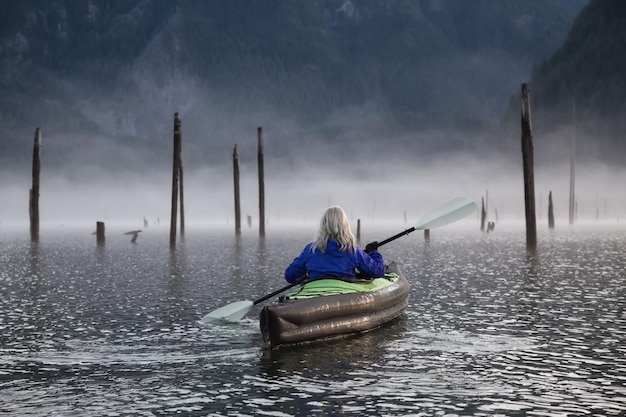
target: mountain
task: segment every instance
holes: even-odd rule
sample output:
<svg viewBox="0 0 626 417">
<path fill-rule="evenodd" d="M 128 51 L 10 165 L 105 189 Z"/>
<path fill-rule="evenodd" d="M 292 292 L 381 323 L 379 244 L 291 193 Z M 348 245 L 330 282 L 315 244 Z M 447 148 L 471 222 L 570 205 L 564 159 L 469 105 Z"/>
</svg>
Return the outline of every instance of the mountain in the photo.
<svg viewBox="0 0 626 417">
<path fill-rule="evenodd" d="M 404 137 L 409 132 L 445 127 L 470 133 L 497 126 L 511 94 L 539 63 L 547 59 L 561 46 L 575 17 L 588 0 L 359 0 L 272 1 L 236 0 L 92 0 L 80 2 L 69 0 L 26 0 L 0 3 L 0 121 L 4 127 L 0 141 L 3 154 L 20 151 L 13 146 L 40 125 L 45 135 L 58 136 L 60 154 L 84 144 L 86 134 L 94 146 L 106 143 L 112 150 L 123 145 L 135 153 L 170 143 L 173 113 L 180 112 L 185 136 L 197 144 L 192 156 L 208 159 L 221 155 L 242 137 L 254 136 L 258 125 L 270 126 L 284 154 L 310 141 L 364 140 L 362 133 Z M 421 149 L 426 152 L 451 146 L 449 142 L 432 140 Z"/>
<path fill-rule="evenodd" d="M 615 159 L 626 153 L 626 141 L 623 134 L 626 129 L 626 57 L 623 52 L 626 48 L 626 2 L 618 0 L 592 0 L 581 12 L 574 22 L 570 32 L 562 46 L 533 72 L 531 83 L 534 92 L 535 116 L 540 124 L 549 126 L 551 129 L 576 125 L 576 135 L 583 153 L 592 154 Z"/>
</svg>

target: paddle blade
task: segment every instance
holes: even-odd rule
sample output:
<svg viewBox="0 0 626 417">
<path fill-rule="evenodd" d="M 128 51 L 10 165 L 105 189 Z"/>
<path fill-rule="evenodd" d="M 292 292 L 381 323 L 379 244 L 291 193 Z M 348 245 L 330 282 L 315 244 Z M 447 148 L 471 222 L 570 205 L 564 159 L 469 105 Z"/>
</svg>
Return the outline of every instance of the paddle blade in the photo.
<svg viewBox="0 0 626 417">
<path fill-rule="evenodd" d="M 476 204 L 472 201 L 466 198 L 461 197 L 452 200 L 435 209 L 423 216 L 415 227 L 418 230 L 424 230 L 442 226 L 455 222 L 473 213 L 476 208 Z"/>
<path fill-rule="evenodd" d="M 210 323 L 223 321 L 232 322 L 238 322 L 252 307 L 254 302 L 245 300 L 246 301 L 238 301 L 219 308 L 210 312 L 200 319 L 204 323 Z"/>
</svg>

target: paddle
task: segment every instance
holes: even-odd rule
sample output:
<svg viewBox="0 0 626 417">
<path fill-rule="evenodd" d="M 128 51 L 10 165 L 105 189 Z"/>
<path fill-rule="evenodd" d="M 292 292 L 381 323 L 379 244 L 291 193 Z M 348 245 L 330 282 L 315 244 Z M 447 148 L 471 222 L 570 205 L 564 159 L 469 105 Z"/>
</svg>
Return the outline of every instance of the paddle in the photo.
<svg viewBox="0 0 626 417">
<path fill-rule="evenodd" d="M 296 281 L 282 288 L 264 296 L 254 301 L 249 301 L 247 300 L 234 302 L 210 312 L 204 316 L 201 320 L 204 323 L 209 323 L 219 321 L 237 322 L 255 305 L 275 296 L 303 282 L 304 281 Z"/>
<path fill-rule="evenodd" d="M 418 222 L 416 226 L 402 232 L 378 243 L 378 247 L 397 239 L 416 230 L 423 230 L 438 227 L 452 223 L 465 217 L 473 212 L 476 206 L 474 202 L 465 198 L 457 198 L 442 205 L 423 216 Z M 254 301 L 247 300 L 234 302 L 225 306 L 212 311 L 205 315 L 201 320 L 204 324 L 219 321 L 237 322 L 255 305 L 291 288 L 303 282 L 295 282 L 260 298 Z"/>
<path fill-rule="evenodd" d="M 452 200 L 442 205 L 431 211 L 422 217 L 415 226 L 393 236 L 378 243 L 378 246 L 381 246 L 408 234 L 416 230 L 426 230 L 450 224 L 459 220 L 474 212 L 476 205 L 474 202 L 466 198 L 461 197 Z"/>
</svg>

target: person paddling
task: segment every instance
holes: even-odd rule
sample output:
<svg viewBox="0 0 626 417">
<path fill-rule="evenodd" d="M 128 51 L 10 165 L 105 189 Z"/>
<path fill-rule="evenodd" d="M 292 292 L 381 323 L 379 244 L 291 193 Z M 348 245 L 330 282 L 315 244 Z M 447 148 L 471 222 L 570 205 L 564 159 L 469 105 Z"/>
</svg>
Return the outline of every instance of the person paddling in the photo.
<svg viewBox="0 0 626 417">
<path fill-rule="evenodd" d="M 338 206 L 330 206 L 321 218 L 319 230 L 315 241 L 308 243 L 300 253 L 285 270 L 285 280 L 290 283 L 297 282 L 307 279 L 316 279 L 324 277 L 349 278 L 356 278 L 358 269 L 358 277 L 369 278 L 384 276 L 385 271 L 385 264 L 382 256 L 378 251 L 378 242 L 373 242 L 368 244 L 364 250 L 356 244 L 356 240 L 352 232 L 348 218 L 344 210 Z"/>
</svg>

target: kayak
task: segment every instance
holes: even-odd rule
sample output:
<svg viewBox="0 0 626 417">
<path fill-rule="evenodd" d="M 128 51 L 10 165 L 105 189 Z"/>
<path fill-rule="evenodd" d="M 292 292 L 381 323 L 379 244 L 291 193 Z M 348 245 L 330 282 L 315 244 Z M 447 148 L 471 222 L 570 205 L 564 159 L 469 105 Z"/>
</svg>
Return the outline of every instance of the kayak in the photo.
<svg viewBox="0 0 626 417">
<path fill-rule="evenodd" d="M 270 349 L 285 345 L 302 343 L 343 336 L 366 331 L 376 328 L 400 315 L 407 307 L 410 287 L 397 262 L 391 262 L 386 268 L 385 276 L 372 279 L 362 279 L 346 280 L 333 278 L 312 280 L 307 282 L 262 308 L 260 314 L 260 326 L 265 346 Z"/>
</svg>

